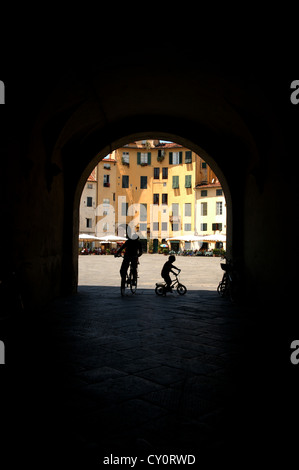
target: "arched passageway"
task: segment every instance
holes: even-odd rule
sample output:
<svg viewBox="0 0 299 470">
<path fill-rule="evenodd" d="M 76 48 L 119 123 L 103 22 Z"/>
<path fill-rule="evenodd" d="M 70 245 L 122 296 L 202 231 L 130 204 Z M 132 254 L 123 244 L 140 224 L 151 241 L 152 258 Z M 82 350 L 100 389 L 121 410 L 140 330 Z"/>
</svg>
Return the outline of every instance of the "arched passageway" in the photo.
<svg viewBox="0 0 299 470">
<path fill-rule="evenodd" d="M 158 74 L 141 61 L 136 65 L 116 63 L 94 67 L 90 67 L 78 74 L 66 73 L 45 102 L 41 110 L 35 117 L 35 124 L 27 143 L 27 150 L 25 154 L 13 148 L 15 160 L 20 162 L 19 188 L 24 197 L 15 201 L 18 208 L 13 242 L 16 249 L 14 262 L 22 280 L 27 305 L 37 305 L 60 294 L 75 291 L 77 282 L 77 235 L 79 199 L 84 182 L 97 160 L 131 139 L 156 136 L 179 142 L 204 156 L 221 180 L 230 207 L 228 213 L 229 238 L 233 256 L 238 256 L 243 272 L 247 293 L 268 298 L 275 262 L 269 255 L 280 241 L 275 225 L 275 212 L 281 203 L 275 188 L 275 173 L 282 150 L 279 134 L 265 98 L 254 81 L 249 84 L 233 72 L 219 73 L 214 66 L 193 64 L 193 75 L 182 69 L 174 73 L 170 66 Z M 122 69 L 121 74 L 115 72 L 118 66 Z"/>
<path fill-rule="evenodd" d="M 1 177 L 1 208 L 5 219 L 10 221 L 11 230 L 9 243 L 15 250 L 1 250 L 1 266 L 4 271 L 17 269 L 27 310 L 44 305 L 52 298 L 77 291 L 77 235 L 79 198 L 83 184 L 97 160 L 127 141 L 136 138 L 156 136 L 178 141 L 204 155 L 207 161 L 218 175 L 231 200 L 230 219 L 232 256 L 239 256 L 242 267 L 246 291 L 254 303 L 272 300 L 277 310 L 280 301 L 289 303 L 283 310 L 285 331 L 281 331 L 281 310 L 274 317 L 271 308 L 261 309 L 258 325 L 247 333 L 260 333 L 260 344 L 248 341 L 250 347 L 247 366 L 252 362 L 257 366 L 260 352 L 264 354 L 261 370 L 257 376 L 254 366 L 250 370 L 251 392 L 265 374 L 264 365 L 268 358 L 264 345 L 269 338 L 278 348 L 262 384 L 271 383 L 261 397 L 258 410 L 264 412 L 263 404 L 268 403 L 267 415 L 270 419 L 280 397 L 269 402 L 273 384 L 277 393 L 277 364 L 281 365 L 289 346 L 293 296 L 295 283 L 287 274 L 296 264 L 296 258 L 276 256 L 281 239 L 281 213 L 290 221 L 297 208 L 297 185 L 290 186 L 287 209 L 276 187 L 281 178 L 281 159 L 288 160 L 294 151 L 286 143 L 290 119 L 283 122 L 286 107 L 281 103 L 270 104 L 276 90 L 275 74 L 268 79 L 261 76 L 260 67 L 240 69 L 236 67 L 201 60 L 196 56 L 188 55 L 188 68 L 169 61 L 161 67 L 150 67 L 146 55 L 133 62 L 127 54 L 102 61 L 97 57 L 83 68 L 78 67 L 76 61 L 51 71 L 62 79 L 54 83 L 37 73 L 40 80 L 38 92 L 29 86 L 27 108 L 20 111 L 17 97 L 9 111 L 11 128 L 1 143 L 4 159 Z M 7 196 L 10 192 L 12 174 L 19 190 L 13 193 L 8 209 Z M 14 341 L 16 363 L 23 345 L 29 347 L 24 338 L 22 342 Z M 277 322 L 280 336 L 271 337 L 270 326 Z M 7 234 L 2 233 L 2 246 L 7 246 Z M 296 389 L 289 386 L 288 393 L 294 399 Z M 292 403 L 291 399 L 287 416 L 293 416 Z M 31 358 L 38 354 L 33 343 Z M 34 319 L 37 336 L 43 338 Z M 44 386 L 48 385 L 47 370 L 44 375 Z M 279 380 L 286 377 L 281 366 Z M 30 327 L 29 316 L 22 319 Z M 51 348 L 47 363 L 51 364 Z M 296 174 L 296 161 L 292 167 Z M 37 370 L 32 367 L 32 376 Z"/>
</svg>

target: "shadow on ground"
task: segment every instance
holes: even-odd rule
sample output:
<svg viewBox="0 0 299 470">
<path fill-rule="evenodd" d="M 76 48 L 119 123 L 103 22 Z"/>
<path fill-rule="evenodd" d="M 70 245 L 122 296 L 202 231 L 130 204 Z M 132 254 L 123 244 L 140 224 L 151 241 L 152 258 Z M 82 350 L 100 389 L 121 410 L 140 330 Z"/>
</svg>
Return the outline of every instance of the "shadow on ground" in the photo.
<svg viewBox="0 0 299 470">
<path fill-rule="evenodd" d="M 131 456 L 157 454 L 193 454 L 198 461 L 239 463 L 239 457 L 254 441 L 254 456 L 261 449 L 264 420 L 270 416 L 265 406 L 264 377 L 252 347 L 254 325 L 241 306 L 232 305 L 212 291 L 190 291 L 183 297 L 175 293 L 162 297 L 156 296 L 153 290 L 139 290 L 135 295 L 122 298 L 117 287 L 85 286 L 79 288 L 77 295 L 57 300 L 42 312 L 14 323 L 6 342 L 7 357 L 5 390 L 6 394 L 6 433 L 12 461 L 21 456 L 10 448 L 20 449 L 23 461 L 42 462 L 56 461 L 68 463 L 82 461 L 98 468 L 106 455 Z M 261 408 L 266 414 L 261 417 Z"/>
</svg>

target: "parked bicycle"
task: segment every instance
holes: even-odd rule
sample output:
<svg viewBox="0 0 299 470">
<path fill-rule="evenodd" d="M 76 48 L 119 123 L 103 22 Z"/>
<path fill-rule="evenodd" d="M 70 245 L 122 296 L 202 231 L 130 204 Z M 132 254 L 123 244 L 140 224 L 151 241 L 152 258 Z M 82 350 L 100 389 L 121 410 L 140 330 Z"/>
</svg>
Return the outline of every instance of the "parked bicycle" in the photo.
<svg viewBox="0 0 299 470">
<path fill-rule="evenodd" d="M 179 270 L 179 273 L 175 274 L 175 278 L 172 281 L 170 287 L 171 291 L 176 288 L 178 294 L 180 295 L 184 295 L 187 291 L 187 290 L 186 286 L 181 283 L 180 282 L 178 277 L 181 270 Z M 167 287 L 167 285 L 164 281 L 164 283 L 156 283 L 155 293 L 161 296 L 165 296 L 167 291 L 169 291 Z"/>
<path fill-rule="evenodd" d="M 229 298 L 233 303 L 237 298 L 238 291 L 237 272 L 234 265 L 233 261 L 225 256 L 221 258 L 226 260 L 226 263 L 220 263 L 222 271 L 224 271 L 222 279 L 217 287 L 217 291 L 220 296 Z"/>
<path fill-rule="evenodd" d="M 124 296 L 128 295 L 130 291 L 132 293 L 130 294 L 135 294 L 137 289 L 138 277 L 138 266 L 139 262 L 137 258 L 136 268 L 134 269 L 132 265 L 132 261 L 130 260 L 127 271 L 126 275 L 125 286 L 121 286 L 121 295 Z M 119 257 L 124 258 L 123 254 L 119 253 L 114 255 L 115 257 Z"/>
</svg>

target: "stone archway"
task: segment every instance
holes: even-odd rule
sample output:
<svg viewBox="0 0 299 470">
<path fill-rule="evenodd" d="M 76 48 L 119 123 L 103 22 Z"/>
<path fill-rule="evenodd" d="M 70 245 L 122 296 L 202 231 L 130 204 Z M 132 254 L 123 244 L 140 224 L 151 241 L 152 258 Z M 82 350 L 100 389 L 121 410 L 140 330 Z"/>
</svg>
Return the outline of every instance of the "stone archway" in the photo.
<svg viewBox="0 0 299 470">
<path fill-rule="evenodd" d="M 53 91 L 35 120 L 35 125 L 28 140 L 26 153 L 20 155 L 23 171 L 20 175 L 20 189 L 24 197 L 17 203 L 18 213 L 15 223 L 14 243 L 17 248 L 14 260 L 20 272 L 28 304 L 40 304 L 60 294 L 75 291 L 77 282 L 75 242 L 78 211 L 78 198 L 84 181 L 99 159 L 135 136 L 161 136 L 189 147 L 197 153 L 203 153 L 207 162 L 219 176 L 230 205 L 228 225 L 233 228 L 229 236 L 233 243 L 232 255 L 240 257 L 249 289 L 252 282 L 262 291 L 265 283 L 272 283 L 266 271 L 271 271 L 268 257 L 260 248 L 273 230 L 262 222 L 267 209 L 277 198 L 273 185 L 269 184 L 281 147 L 273 136 L 276 129 L 264 98 L 253 81 L 249 85 L 235 75 L 221 73 L 211 66 L 194 64 L 193 75 L 181 69 L 175 73 L 169 68 L 158 74 L 145 63 L 131 64 L 121 62 L 83 70 L 78 74 L 66 73 Z M 117 66 L 122 67 L 123 74 L 116 74 Z M 275 244 L 278 238 L 274 233 L 271 243 Z M 269 168 L 270 153 L 273 165 Z"/>
</svg>

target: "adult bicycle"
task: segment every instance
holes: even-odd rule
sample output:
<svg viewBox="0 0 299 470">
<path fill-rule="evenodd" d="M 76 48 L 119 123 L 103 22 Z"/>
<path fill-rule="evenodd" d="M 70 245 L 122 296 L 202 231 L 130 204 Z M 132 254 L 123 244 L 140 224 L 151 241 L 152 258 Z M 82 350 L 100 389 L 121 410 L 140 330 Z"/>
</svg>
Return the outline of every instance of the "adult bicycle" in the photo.
<svg viewBox="0 0 299 470">
<path fill-rule="evenodd" d="M 125 266 L 122 265 L 122 269 L 126 269 L 126 274 L 125 283 L 123 286 L 123 281 L 121 278 L 121 295 L 124 296 L 128 295 L 129 293 L 134 294 L 136 293 L 138 280 L 138 263 L 139 265 L 138 257 L 134 260 L 135 268 L 132 264 L 132 259 L 130 258 L 126 258 L 120 253 L 121 254 L 116 254 L 113 256 L 123 258 L 123 263 L 126 259 L 128 264 L 129 265 Z"/>
</svg>

